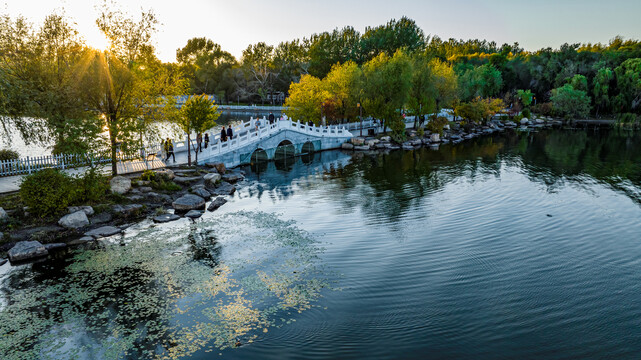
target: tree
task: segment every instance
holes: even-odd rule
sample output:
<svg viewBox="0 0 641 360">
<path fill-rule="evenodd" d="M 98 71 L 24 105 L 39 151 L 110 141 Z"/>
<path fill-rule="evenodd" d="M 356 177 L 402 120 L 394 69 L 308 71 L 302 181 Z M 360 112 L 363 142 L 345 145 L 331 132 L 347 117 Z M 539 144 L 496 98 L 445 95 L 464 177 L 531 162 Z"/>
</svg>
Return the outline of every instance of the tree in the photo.
<svg viewBox="0 0 641 360">
<path fill-rule="evenodd" d="M 336 113 L 337 118 L 346 119 L 350 121 L 355 120 L 359 113 L 357 104 L 360 103 L 362 95 L 362 84 L 363 78 L 362 71 L 355 62 L 349 61 L 341 65 L 339 64 L 332 67 L 331 71 L 323 81 L 325 90 L 331 95 L 330 101 Z"/>
<path fill-rule="evenodd" d="M 496 96 L 501 89 L 503 84 L 501 74 L 494 66 L 487 64 L 465 71 L 459 79 L 459 87 L 461 91 L 460 95 L 463 100 L 468 100 L 477 97 L 489 97 Z"/>
<path fill-rule="evenodd" d="M 322 79 L 330 72 L 333 65 L 349 61 L 353 61 L 362 65 L 361 50 L 360 46 L 361 34 L 352 27 L 345 27 L 340 30 L 338 28 L 331 32 L 324 32 L 320 34 L 315 34 L 307 41 L 309 44 L 309 73 L 314 76 Z"/>
<path fill-rule="evenodd" d="M 387 24 L 372 28 L 368 26 L 361 40 L 361 46 L 362 56 L 365 61 L 371 59 L 382 53 L 391 57 L 399 50 L 403 50 L 409 54 L 425 49 L 426 42 L 426 38 L 422 29 L 416 25 L 415 21 L 403 16 L 398 22 L 394 19 L 390 20 Z"/>
<path fill-rule="evenodd" d="M 378 56 L 366 63 L 363 67 L 364 80 L 363 105 L 368 114 L 378 119 L 382 119 L 384 123 L 384 127 L 390 126 L 396 137 L 404 137 L 405 125 L 400 113 L 401 108 L 404 106 L 407 100 L 411 86 L 411 79 L 412 75 L 410 59 L 401 51 L 397 51 L 391 58 L 384 53 L 379 54 Z"/>
<path fill-rule="evenodd" d="M 308 75 L 303 75 L 299 83 L 292 83 L 289 90 L 289 96 L 286 100 L 285 105 L 285 114 L 293 120 L 299 120 L 305 122 L 312 121 L 316 124 L 320 124 L 321 120 L 321 106 L 331 98 L 331 94 L 326 90 L 322 81 L 314 76 Z"/>
<path fill-rule="evenodd" d="M 224 80 L 224 76 L 225 72 L 236 64 L 236 60 L 229 52 L 223 51 L 220 45 L 215 43 L 211 40 L 203 37 L 189 39 L 185 47 L 177 50 L 176 55 L 177 61 L 183 66 L 183 70 L 190 78 L 191 91 L 194 93 L 201 93 L 214 94 L 222 91 L 227 94 L 231 92 Z"/>
<path fill-rule="evenodd" d="M 501 99 L 487 99 L 477 98 L 472 101 L 459 104 L 455 110 L 457 115 L 469 120 L 476 122 L 486 122 L 499 111 L 504 108 L 505 105 Z"/>
<path fill-rule="evenodd" d="M 579 90 L 583 91 L 587 93 L 588 91 L 588 86 L 586 77 L 582 75 L 578 74 L 577 74 L 573 76 L 569 82 L 575 90 Z"/>
<path fill-rule="evenodd" d="M 458 81 L 451 65 L 437 59 L 434 59 L 430 61 L 429 65 L 433 79 L 435 91 L 435 113 L 438 114 L 443 107 L 450 106 L 457 96 L 457 87 Z"/>
<path fill-rule="evenodd" d="M 202 133 L 216 125 L 215 120 L 221 115 L 214 101 L 207 96 L 203 94 L 198 96 L 190 96 L 181 108 L 179 120 L 178 122 L 182 130 L 187 133 L 188 155 L 188 165 L 191 166 L 191 134 L 194 133 L 198 134 Z M 198 149 L 194 148 L 196 158 L 195 162 L 198 163 Z"/>
<path fill-rule="evenodd" d="M 516 93 L 516 96 L 523 106 L 524 108 L 528 108 L 531 104 L 533 99 L 533 95 L 530 90 L 523 90 L 519 89 Z"/>
<path fill-rule="evenodd" d="M 263 41 L 254 45 L 250 45 L 243 51 L 242 60 L 242 66 L 245 72 L 248 82 L 249 89 L 252 94 L 259 96 L 263 104 L 268 94 L 273 94 L 273 85 L 275 80 L 279 74 L 278 69 L 274 65 L 274 47 L 266 45 Z"/>
<path fill-rule="evenodd" d="M 171 117 L 175 110 L 175 96 L 184 93 L 186 85 L 180 73 L 171 71 L 155 57 L 151 43 L 152 36 L 156 29 L 157 20 L 151 11 L 141 13 L 141 18 L 137 21 L 129 17 L 120 10 L 111 9 L 104 3 L 101 14 L 96 22 L 99 28 L 110 41 L 109 51 L 98 52 L 88 61 L 87 70 L 81 80 L 84 91 L 83 98 L 88 107 L 105 117 L 108 126 L 112 165 L 112 174 L 116 174 L 117 151 L 130 152 L 137 148 L 136 134 L 147 123 L 145 119 L 157 119 L 167 116 Z"/>
<path fill-rule="evenodd" d="M 415 116 L 414 129 L 417 125 L 418 119 L 422 119 L 424 114 L 434 111 L 436 107 L 437 90 L 435 86 L 436 84 L 429 61 L 425 56 L 420 55 L 413 57 L 412 66 L 412 72 L 411 87 L 409 93 L 408 106 L 412 111 Z"/>
<path fill-rule="evenodd" d="M 590 99 L 585 91 L 574 89 L 572 85 L 566 84 L 562 87 L 552 90 L 552 94 L 551 99 L 554 107 L 554 111 L 560 116 L 562 116 L 567 119 L 585 118 L 589 115 L 590 107 Z"/>
<path fill-rule="evenodd" d="M 298 82 L 301 76 L 309 72 L 310 61 L 306 44 L 296 40 L 288 42 L 282 42 L 275 48 L 274 65 L 279 71 L 275 83 L 275 89 L 284 93 L 288 91 L 289 87 L 292 82 Z"/>
<path fill-rule="evenodd" d="M 641 109 L 641 58 L 627 59 L 619 66 L 615 70 L 616 77 L 619 94 L 616 99 L 617 106 L 620 113 L 633 112 L 639 113 Z"/>
<path fill-rule="evenodd" d="M 606 67 L 603 67 L 598 70 L 594 80 L 593 92 L 594 100 L 596 107 L 596 115 L 598 116 L 600 109 L 607 109 L 610 105 L 610 99 L 609 94 L 610 88 L 610 84 L 613 78 L 613 73 L 611 69 Z"/>
</svg>

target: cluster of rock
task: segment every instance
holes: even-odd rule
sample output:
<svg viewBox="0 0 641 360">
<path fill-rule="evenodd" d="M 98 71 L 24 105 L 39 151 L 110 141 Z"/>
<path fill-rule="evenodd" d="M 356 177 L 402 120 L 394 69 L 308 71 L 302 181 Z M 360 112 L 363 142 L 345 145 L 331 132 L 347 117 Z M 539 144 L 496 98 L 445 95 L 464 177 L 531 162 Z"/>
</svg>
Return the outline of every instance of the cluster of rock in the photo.
<svg viewBox="0 0 641 360">
<path fill-rule="evenodd" d="M 443 135 L 426 131 L 423 136 L 419 136 L 417 131 L 413 130 L 409 132 L 409 139 L 402 143 L 395 143 L 390 136 L 384 136 L 379 139 L 375 138 L 369 138 L 355 137 L 350 139 L 350 141 L 342 144 L 341 148 L 345 150 L 363 151 L 380 150 L 394 150 L 398 149 L 411 150 L 419 148 L 424 146 L 437 147 L 441 144 L 446 144 L 451 143 L 456 144 L 480 136 L 515 128 L 523 129 L 540 128 L 563 125 L 561 121 L 548 118 L 539 118 L 532 120 L 525 118 L 520 121 L 520 125 L 514 122 L 510 121 L 503 122 L 496 120 L 488 122 L 487 125 L 479 125 L 471 127 L 467 131 L 460 127 L 452 130 L 448 124 L 444 128 Z"/>
<path fill-rule="evenodd" d="M 90 206 L 74 206 L 68 208 L 68 213 L 60 218 L 58 224 L 26 229 L 16 235 L 15 242 L 7 245 L 2 251 L 8 251 L 9 260 L 13 263 L 36 260 L 48 256 L 52 252 L 64 249 L 68 246 L 77 246 L 87 244 L 93 246 L 97 240 L 121 234 L 128 225 L 116 226 L 112 220 L 120 221 L 133 218 L 137 218 L 158 208 L 167 208 L 174 212 L 151 217 L 155 223 L 162 223 L 177 220 L 183 217 L 194 219 L 201 217 L 206 210 L 215 211 L 227 202 L 225 196 L 233 195 L 237 189 L 235 184 L 245 178 L 243 172 L 228 172 L 223 163 L 208 164 L 208 170 L 181 169 L 173 170 L 168 169 L 156 170 L 156 175 L 172 181 L 186 189 L 171 195 L 154 192 L 150 181 L 136 180 L 123 176 L 114 176 L 109 183 L 112 192 L 123 196 L 133 203 L 112 205 L 109 210 L 98 213 Z M 40 233 L 45 233 L 56 238 L 75 235 L 80 237 L 64 243 L 51 243 L 44 244 L 38 241 Z M 9 218 L 4 209 L 0 208 L 0 223 Z M 0 266 L 8 260 L 0 259 Z M 51 237 L 44 237 L 45 242 L 50 241 Z"/>
</svg>

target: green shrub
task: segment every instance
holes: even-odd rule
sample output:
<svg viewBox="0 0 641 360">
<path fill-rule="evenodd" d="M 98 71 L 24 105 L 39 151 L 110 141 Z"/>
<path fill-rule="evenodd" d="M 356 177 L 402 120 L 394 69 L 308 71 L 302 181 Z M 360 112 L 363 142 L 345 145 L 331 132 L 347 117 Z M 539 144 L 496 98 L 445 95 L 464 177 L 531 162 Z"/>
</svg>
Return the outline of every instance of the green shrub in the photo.
<svg viewBox="0 0 641 360">
<path fill-rule="evenodd" d="M 443 131 L 443 127 L 449 123 L 448 119 L 444 117 L 438 117 L 434 119 L 432 119 L 427 123 L 426 127 L 430 132 L 435 133 L 442 135 Z"/>
<path fill-rule="evenodd" d="M 425 132 L 423 127 L 419 127 L 417 131 L 417 136 L 422 138 L 423 136 L 424 138 Z"/>
<path fill-rule="evenodd" d="M 29 212 L 37 216 L 42 217 L 52 216 L 61 212 L 74 202 L 78 198 L 79 192 L 75 179 L 64 173 L 56 169 L 44 169 L 27 176 L 26 176 L 20 186 L 19 192 L 23 202 L 29 207 Z"/>
<path fill-rule="evenodd" d="M 532 114 L 531 113 L 530 109 L 526 108 L 522 110 L 521 115 L 525 118 L 526 118 L 530 119 Z"/>
<path fill-rule="evenodd" d="M 141 176 L 141 180 L 146 181 L 151 181 L 155 179 L 156 175 L 156 174 L 154 171 L 150 170 L 145 170 Z"/>
<path fill-rule="evenodd" d="M 550 101 L 546 103 L 540 103 L 536 105 L 532 106 L 532 111 L 537 114 L 543 116 L 551 116 L 553 113 L 553 105 Z"/>
<path fill-rule="evenodd" d="M 79 190 L 81 193 L 79 197 L 76 201 L 84 202 L 88 201 L 93 202 L 97 202 L 103 199 L 108 194 L 110 187 L 107 177 L 101 174 L 94 168 L 90 168 L 83 176 L 77 179 L 78 184 L 80 188 Z"/>
<path fill-rule="evenodd" d="M 15 151 L 7 149 L 3 149 L 1 150 L 0 151 L 0 161 L 11 160 L 15 160 L 19 159 L 19 154 Z"/>
</svg>

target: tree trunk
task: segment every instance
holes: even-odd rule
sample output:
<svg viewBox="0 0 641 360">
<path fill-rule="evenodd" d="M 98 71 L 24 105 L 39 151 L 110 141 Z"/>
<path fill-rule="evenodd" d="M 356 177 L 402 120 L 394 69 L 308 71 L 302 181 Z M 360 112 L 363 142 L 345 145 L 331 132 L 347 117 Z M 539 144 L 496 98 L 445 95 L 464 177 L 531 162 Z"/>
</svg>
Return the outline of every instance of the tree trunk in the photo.
<svg viewBox="0 0 641 360">
<path fill-rule="evenodd" d="M 109 131 L 111 147 L 111 158 L 112 172 L 112 176 L 116 176 L 117 174 L 117 163 L 116 142 L 116 134 L 114 134 L 115 123 L 115 119 L 112 118 L 108 120 L 111 124 L 110 123 Z"/>
<path fill-rule="evenodd" d="M 191 166 L 191 146 L 190 135 L 189 131 L 187 135 L 187 139 L 188 157 L 188 166 Z"/>
</svg>

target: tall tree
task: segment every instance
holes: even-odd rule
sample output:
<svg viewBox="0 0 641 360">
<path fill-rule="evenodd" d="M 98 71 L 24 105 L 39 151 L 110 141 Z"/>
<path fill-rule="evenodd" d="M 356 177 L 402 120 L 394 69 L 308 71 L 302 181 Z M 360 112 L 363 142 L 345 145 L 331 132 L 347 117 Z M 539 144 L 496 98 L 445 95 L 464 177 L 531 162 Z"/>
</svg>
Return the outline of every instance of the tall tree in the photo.
<svg viewBox="0 0 641 360">
<path fill-rule="evenodd" d="M 614 75 L 611 69 L 607 67 L 603 67 L 598 70 L 596 75 L 594 79 L 593 94 L 596 107 L 596 115 L 598 116 L 600 110 L 605 109 L 607 110 L 610 105 L 610 99 L 609 94 L 610 88 L 610 84 L 614 76 Z"/>
<path fill-rule="evenodd" d="M 412 58 L 412 72 L 411 87 L 409 92 L 408 105 L 409 108 L 415 116 L 414 127 L 416 128 L 419 119 L 423 119 L 424 114 L 435 111 L 436 107 L 436 100 L 437 94 L 436 83 L 429 60 L 426 56 L 419 55 Z"/>
<path fill-rule="evenodd" d="M 628 59 L 615 69 L 617 84 L 619 93 L 616 99 L 617 106 L 620 113 L 631 112 L 641 113 L 641 58 L 635 58 L 633 59 Z"/>
<path fill-rule="evenodd" d="M 306 123 L 311 121 L 318 125 L 321 123 L 322 112 L 322 108 L 326 102 L 330 100 L 331 94 L 325 88 L 325 86 L 321 80 L 311 75 L 302 75 L 300 82 L 291 84 L 289 92 L 289 96 L 286 100 L 285 105 L 285 114 L 293 120 L 299 120 Z"/>
<path fill-rule="evenodd" d="M 361 40 L 361 45 L 362 57 L 366 60 L 372 59 L 380 53 L 384 53 L 392 58 L 396 51 L 402 49 L 410 54 L 416 51 L 422 51 L 425 49 L 426 39 L 424 32 L 413 20 L 403 16 L 400 20 L 391 19 L 387 24 L 376 27 L 368 27 L 365 32 Z"/>
<path fill-rule="evenodd" d="M 362 82 L 363 80 L 362 71 L 355 62 L 349 61 L 341 65 L 339 64 L 335 65 L 325 79 L 323 79 L 324 87 L 331 95 L 330 101 L 336 118 L 345 119 L 349 121 L 354 121 L 359 114 L 358 103 L 360 103 L 362 96 Z"/>
<path fill-rule="evenodd" d="M 263 103 L 269 94 L 272 94 L 274 90 L 274 83 L 279 74 L 279 69 L 275 68 L 274 63 L 274 47 L 262 42 L 253 45 L 249 45 L 243 52 L 242 59 L 242 65 L 248 80 L 249 91 L 255 95 L 258 95 Z"/>
<path fill-rule="evenodd" d="M 191 91 L 194 93 L 201 93 L 214 94 L 222 92 L 228 95 L 230 90 L 226 85 L 224 78 L 225 72 L 236 64 L 236 60 L 230 53 L 223 50 L 220 45 L 215 43 L 211 40 L 203 37 L 189 39 L 185 47 L 177 50 L 176 55 L 177 61 L 184 67 L 183 70 L 190 78 Z"/>
<path fill-rule="evenodd" d="M 376 118 L 383 120 L 385 127 L 389 126 L 394 132 L 395 136 L 402 138 L 404 135 L 405 125 L 401 115 L 400 111 L 407 101 L 411 84 L 411 64 L 408 56 L 401 51 L 397 51 L 391 58 L 383 52 L 363 66 L 363 72 L 365 81 L 363 94 L 364 98 L 363 105 L 368 114 Z"/>
<path fill-rule="evenodd" d="M 190 96 L 181 108 L 178 122 L 182 130 L 187 133 L 188 155 L 188 165 L 191 166 L 191 133 L 200 134 L 216 125 L 215 121 L 220 115 L 218 108 L 213 100 L 204 94 L 197 96 Z M 195 148 L 196 163 L 198 163 L 198 149 Z"/>
</svg>

